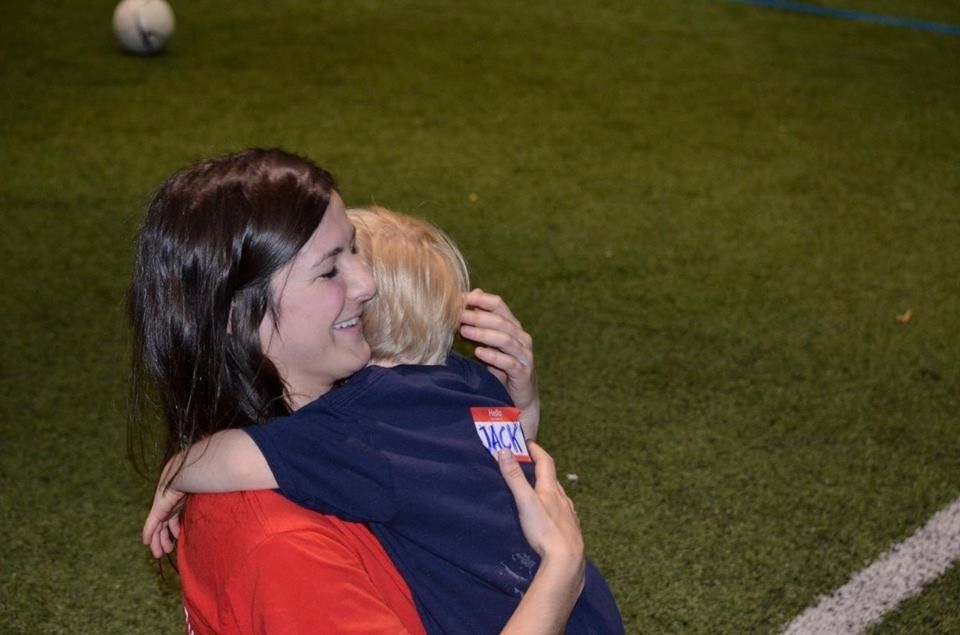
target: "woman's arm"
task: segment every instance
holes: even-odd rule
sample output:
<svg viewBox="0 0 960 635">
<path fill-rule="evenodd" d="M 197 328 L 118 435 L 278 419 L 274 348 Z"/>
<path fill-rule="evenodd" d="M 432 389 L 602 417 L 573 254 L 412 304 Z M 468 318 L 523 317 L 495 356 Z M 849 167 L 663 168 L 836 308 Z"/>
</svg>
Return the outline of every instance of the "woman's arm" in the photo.
<svg viewBox="0 0 960 635">
<path fill-rule="evenodd" d="M 142 532 L 142 542 L 150 546 L 152 554 L 158 558 L 174 549 L 173 541 L 179 536 L 178 507 L 186 493 L 218 493 L 223 492 L 274 489 L 277 485 L 274 475 L 259 448 L 247 433 L 240 429 L 231 429 L 218 432 L 194 444 L 168 461 L 162 472 L 151 509 L 146 519 Z"/>
<path fill-rule="evenodd" d="M 579 521 L 573 504 L 558 481 L 553 460 L 538 444 L 529 441 L 528 448 L 536 464 L 536 487 L 531 487 L 516 460 L 510 452 L 501 450 L 498 460 L 501 472 L 517 503 L 522 529 L 530 545 L 541 557 L 541 563 L 530 586 L 502 632 L 508 635 L 555 635 L 563 632 L 570 614 L 584 586 L 585 574 L 584 546 Z"/>
<path fill-rule="evenodd" d="M 466 309 L 462 312 L 460 333 L 464 338 L 480 344 L 475 350 L 476 355 L 505 386 L 515 406 L 521 409 L 521 422 L 526 438 L 536 439 L 540 416 L 540 404 L 534 362 L 532 337 L 527 333 L 502 299 L 498 296 L 475 289 L 464 296 Z"/>
</svg>

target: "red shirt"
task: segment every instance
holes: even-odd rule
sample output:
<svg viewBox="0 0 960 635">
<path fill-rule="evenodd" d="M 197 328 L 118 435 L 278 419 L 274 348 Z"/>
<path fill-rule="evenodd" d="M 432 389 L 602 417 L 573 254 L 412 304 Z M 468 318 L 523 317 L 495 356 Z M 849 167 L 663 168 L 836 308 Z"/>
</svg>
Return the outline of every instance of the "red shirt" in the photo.
<svg viewBox="0 0 960 635">
<path fill-rule="evenodd" d="M 301 633 L 372 634 L 425 633 L 408 588 L 375 537 L 364 525 L 342 521 L 298 506 L 272 491 L 193 495 L 187 505 L 177 551 L 188 633 L 203 634 Z"/>
</svg>

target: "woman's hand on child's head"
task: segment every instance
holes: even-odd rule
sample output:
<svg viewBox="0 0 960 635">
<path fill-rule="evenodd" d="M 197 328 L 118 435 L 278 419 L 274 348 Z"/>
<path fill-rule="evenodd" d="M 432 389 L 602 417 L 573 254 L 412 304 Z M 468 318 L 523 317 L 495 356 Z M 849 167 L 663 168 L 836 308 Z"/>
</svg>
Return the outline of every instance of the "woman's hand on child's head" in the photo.
<svg viewBox="0 0 960 635">
<path fill-rule="evenodd" d="M 536 483 L 532 488 L 515 457 L 507 450 L 500 450 L 498 461 L 501 473 L 513 495 L 518 508 L 521 527 L 528 542 L 545 562 L 550 560 L 552 564 L 576 570 L 582 588 L 585 563 L 584 546 L 579 520 L 573 503 L 557 479 L 553 458 L 535 442 L 528 441 L 527 446 L 535 463 Z"/>
<path fill-rule="evenodd" d="M 502 299 L 498 296 L 475 289 L 464 295 L 465 307 L 461 317 L 462 324 L 460 332 L 463 337 L 480 345 L 475 350 L 476 355 L 505 386 L 514 403 L 522 412 L 521 421 L 527 438 L 535 438 L 539 421 L 540 408 L 536 374 L 534 368 L 533 341 Z"/>
<path fill-rule="evenodd" d="M 170 460 L 164 469 L 154 497 L 152 506 L 145 521 L 142 531 L 142 543 L 149 546 L 153 557 L 158 558 L 175 550 L 175 542 L 180 535 L 179 510 L 185 493 L 168 486 L 169 482 L 181 460 L 178 456 Z"/>
</svg>

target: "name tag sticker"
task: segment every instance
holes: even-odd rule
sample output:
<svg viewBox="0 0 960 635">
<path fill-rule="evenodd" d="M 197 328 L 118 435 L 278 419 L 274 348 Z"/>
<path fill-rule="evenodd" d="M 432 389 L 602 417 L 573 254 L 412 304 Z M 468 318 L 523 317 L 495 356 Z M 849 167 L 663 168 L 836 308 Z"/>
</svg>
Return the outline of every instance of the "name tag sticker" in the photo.
<svg viewBox="0 0 960 635">
<path fill-rule="evenodd" d="M 520 409 L 513 407 L 472 407 L 471 412 L 475 425 L 477 433 L 484 446 L 495 459 L 500 448 L 506 448 L 511 450 L 519 462 L 532 462 L 527 448 L 522 428 L 519 421 Z"/>
</svg>

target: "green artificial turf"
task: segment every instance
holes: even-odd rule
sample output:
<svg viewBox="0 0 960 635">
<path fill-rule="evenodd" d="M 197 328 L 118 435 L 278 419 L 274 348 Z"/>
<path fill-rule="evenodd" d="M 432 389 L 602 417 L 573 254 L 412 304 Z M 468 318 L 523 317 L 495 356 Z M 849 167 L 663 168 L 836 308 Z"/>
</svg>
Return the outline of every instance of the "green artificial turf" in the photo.
<svg viewBox="0 0 960 635">
<path fill-rule="evenodd" d="M 162 582 L 137 538 L 152 484 L 135 476 L 124 457 L 127 343 L 123 309 L 133 238 L 144 203 L 162 178 L 191 160 L 253 145 L 285 147 L 309 156 L 335 173 L 348 204 L 377 203 L 427 217 L 448 230 L 466 252 L 476 285 L 503 294 L 534 336 L 545 407 L 540 438 L 568 473 L 590 552 L 614 588 L 630 633 L 769 633 L 777 630 L 960 494 L 960 131 L 960 37 L 811 17 L 716 0 L 577 3 L 308 1 L 174 3 L 178 29 L 165 54 L 150 59 L 121 54 L 110 33 L 111 2 L 68 4 L 8 0 L 0 26 L 0 196 L 4 334 L 0 341 L 0 633 L 175 633 L 183 622 L 175 581 Z M 876 632 L 960 632 L 956 608 L 957 568 L 878 627 Z M 829 5 L 960 24 L 956 2 L 837 1 Z"/>
<path fill-rule="evenodd" d="M 920 595 L 903 604 L 899 611 L 889 617 L 883 622 L 869 631 L 870 635 L 896 635 L 902 633 L 908 633 L 918 635 L 936 635 L 960 632 L 960 612 L 955 609 L 957 588 L 960 587 L 960 569 L 955 564 L 942 578 L 933 583 Z"/>
</svg>

